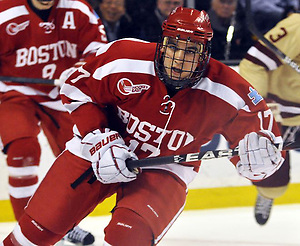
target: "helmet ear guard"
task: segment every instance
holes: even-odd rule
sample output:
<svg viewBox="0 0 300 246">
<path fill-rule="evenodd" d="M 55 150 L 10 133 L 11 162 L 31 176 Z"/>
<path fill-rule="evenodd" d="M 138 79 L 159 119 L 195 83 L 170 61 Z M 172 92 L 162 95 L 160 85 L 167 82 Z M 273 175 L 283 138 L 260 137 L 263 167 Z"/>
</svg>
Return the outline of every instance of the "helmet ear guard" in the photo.
<svg viewBox="0 0 300 246">
<path fill-rule="evenodd" d="M 203 74 L 210 57 L 211 51 L 211 40 L 213 33 L 207 13 L 204 11 L 200 11 L 193 9 L 178 7 L 170 15 L 167 20 L 165 20 L 162 26 L 163 32 L 161 41 L 157 44 L 155 59 L 155 66 L 157 73 L 160 78 L 166 85 L 169 89 L 177 91 L 194 85 L 199 81 Z M 180 51 L 184 53 L 183 58 L 178 60 L 174 53 Z M 189 69 L 185 71 L 184 64 L 190 64 Z M 173 50 L 173 56 L 168 54 L 167 50 Z M 181 67 L 177 65 L 181 63 Z M 191 54 L 193 55 L 191 59 Z"/>
</svg>

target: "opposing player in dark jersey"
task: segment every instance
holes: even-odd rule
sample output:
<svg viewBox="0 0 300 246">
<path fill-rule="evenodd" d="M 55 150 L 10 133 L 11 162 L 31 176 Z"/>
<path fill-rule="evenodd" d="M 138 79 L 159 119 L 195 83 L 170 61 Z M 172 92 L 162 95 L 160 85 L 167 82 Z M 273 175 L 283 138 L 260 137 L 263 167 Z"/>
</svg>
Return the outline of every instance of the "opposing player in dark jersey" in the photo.
<svg viewBox="0 0 300 246">
<path fill-rule="evenodd" d="M 275 109 L 274 115 L 278 116 L 277 122 L 281 124 L 281 128 L 283 139 L 286 144 L 297 144 L 300 140 L 300 83 L 299 85 L 300 74 L 288 65 L 283 63 L 276 55 L 260 41 L 256 45 L 250 48 L 246 56 L 240 63 L 240 72 L 243 77 L 249 81 L 268 102 L 272 103 L 271 107 Z M 266 223 L 269 217 L 274 199 L 279 197 L 285 193 L 290 179 L 290 170 L 289 155 L 288 152 L 285 161 L 278 173 L 263 181 L 253 183 L 257 186 L 258 194 L 255 209 L 255 217 L 257 222 L 262 225 Z M 285 54 L 292 59 L 298 64 L 300 64 L 300 47 L 299 43 L 300 37 L 300 31 L 299 27 L 300 21 L 300 13 L 294 13 L 277 24 L 275 27 L 265 34 L 266 38 Z"/>
<path fill-rule="evenodd" d="M 87 55 L 106 43 L 106 37 L 100 20 L 93 14 L 93 10 L 85 1 L 77 0 L 2 0 L 0 6 L 0 75 L 4 76 L 51 79 L 62 79 L 84 60 Z M 38 185 L 38 168 L 40 161 L 41 148 L 37 136 L 42 129 L 55 155 L 60 154 L 65 147 L 65 143 L 73 136 L 72 131 L 73 122 L 63 106 L 59 94 L 59 87 L 45 85 L 19 84 L 0 81 L 0 147 L 7 156 L 7 161 L 9 177 L 9 191 L 10 199 L 16 219 L 19 219 L 26 204 L 35 191 Z M 80 235 L 87 234 L 76 227 L 76 233 Z"/>
<path fill-rule="evenodd" d="M 273 174 L 281 165 L 284 159 L 282 153 L 273 145 L 282 143 L 282 139 L 271 113 L 261 96 L 241 76 L 225 65 L 210 58 L 210 44 L 213 34 L 207 12 L 178 7 L 163 24 L 163 34 L 161 42 L 157 44 L 135 39 L 125 39 L 112 42 L 98 50 L 95 56 L 71 75 L 61 89 L 63 103 L 70 113 L 74 122 L 74 138 L 67 143 L 66 149 L 56 160 L 27 206 L 24 214 L 15 228 L 4 241 L 3 245 L 52 245 L 64 235 L 72 226 L 80 221 L 105 199 L 117 192 L 117 200 L 109 223 L 105 230 L 104 245 L 125 246 L 157 245 L 178 217 L 184 208 L 189 183 L 194 179 L 199 170 L 200 162 L 158 165 L 131 171 L 126 167 L 125 160 L 196 152 L 217 133 L 224 135 L 232 147 L 239 146 L 239 156 L 231 158 L 239 173 L 250 180 L 261 180 Z M 70 186 L 83 172 L 92 166 L 97 181 L 93 182 L 92 174 L 75 188 Z"/>
</svg>

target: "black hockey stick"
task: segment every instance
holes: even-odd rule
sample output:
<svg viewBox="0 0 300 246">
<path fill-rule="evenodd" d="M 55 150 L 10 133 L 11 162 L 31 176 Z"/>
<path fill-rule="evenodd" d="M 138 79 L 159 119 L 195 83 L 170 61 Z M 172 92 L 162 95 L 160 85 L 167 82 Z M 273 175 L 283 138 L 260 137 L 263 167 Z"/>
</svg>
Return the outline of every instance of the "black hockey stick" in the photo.
<svg viewBox="0 0 300 246">
<path fill-rule="evenodd" d="M 127 167 L 131 172 L 134 168 L 143 167 L 147 167 L 157 165 L 161 165 L 173 163 L 181 164 L 182 163 L 190 163 L 190 162 L 215 159 L 225 157 L 230 157 L 237 156 L 239 152 L 237 147 L 234 149 L 212 150 L 205 151 L 180 155 L 166 156 L 147 158 L 139 160 L 129 160 L 125 162 Z M 288 143 L 283 146 L 275 143 L 275 146 L 280 150 L 292 150 L 300 148 L 300 143 L 292 142 L 293 143 Z"/>
<path fill-rule="evenodd" d="M 192 162 L 196 161 L 214 159 L 224 157 L 230 157 L 238 155 L 238 149 L 236 148 L 234 149 L 218 150 L 199 152 L 195 153 L 191 153 L 180 155 L 153 157 L 138 160 L 127 160 L 126 162 L 127 168 L 131 171 L 136 168 L 143 167 L 147 167 L 157 165 L 161 165 L 173 163 L 177 163 L 178 164 L 186 162 Z M 89 167 L 82 175 L 71 184 L 71 187 L 74 189 L 88 177 L 93 171 L 92 167 Z M 89 181 L 90 184 L 96 179 L 93 176 Z"/>
<path fill-rule="evenodd" d="M 230 157 L 238 155 L 238 150 L 236 147 L 235 149 L 217 150 L 210 151 L 212 150 L 210 150 L 202 152 L 192 153 L 185 154 L 181 155 L 165 156 L 148 158 L 139 160 L 129 160 L 126 162 L 128 170 L 133 170 L 134 168 L 141 167 L 147 167 L 155 165 L 161 165 L 173 163 L 177 163 L 178 164 L 186 162 L 188 163 L 196 161 L 214 159 L 224 157 Z"/>
<path fill-rule="evenodd" d="M 281 51 L 272 43 L 267 39 L 264 36 L 256 27 L 253 19 L 252 12 L 251 4 L 251 0 L 246 0 L 246 18 L 248 27 L 251 32 L 259 39 L 264 42 L 264 44 L 278 56 L 283 60 L 283 62 L 291 67 L 298 73 L 300 73 L 300 68 L 298 64 L 289 57 L 286 55 Z"/>
<path fill-rule="evenodd" d="M 4 76 L 0 76 L 0 81 L 11 82 L 23 83 L 34 84 L 39 84 L 55 86 L 59 86 L 60 84 L 60 83 L 59 79 L 50 79 L 32 78 L 18 77 Z"/>
<path fill-rule="evenodd" d="M 218 150 L 211 150 L 193 153 L 178 155 L 168 156 L 152 157 L 139 160 L 127 160 L 126 163 L 128 169 L 132 171 L 134 168 L 145 167 L 150 167 L 156 165 L 161 165 L 175 163 L 179 164 L 187 162 L 186 163 L 203 160 L 217 159 L 217 158 L 238 156 L 238 146 L 234 149 Z M 89 176 L 93 173 L 92 167 L 89 167 L 84 173 L 71 184 L 71 187 L 74 189 L 80 184 Z M 287 150 L 291 150 L 300 149 L 300 142 L 291 142 L 284 144 L 284 146 L 276 144 L 275 146 L 279 149 Z M 93 175 L 87 183 L 93 183 L 97 178 Z"/>
</svg>

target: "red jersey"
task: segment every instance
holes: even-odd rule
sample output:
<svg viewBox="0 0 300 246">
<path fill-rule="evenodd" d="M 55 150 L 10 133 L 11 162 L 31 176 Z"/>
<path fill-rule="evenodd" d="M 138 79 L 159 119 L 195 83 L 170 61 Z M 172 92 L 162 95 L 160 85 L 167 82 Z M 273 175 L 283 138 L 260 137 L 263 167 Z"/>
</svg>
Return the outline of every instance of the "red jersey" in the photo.
<svg viewBox="0 0 300 246">
<path fill-rule="evenodd" d="M 58 79 L 61 73 L 66 69 L 71 67 L 88 53 L 107 42 L 103 25 L 94 13 L 92 7 L 82 0 L 61 0 L 57 1 L 51 10 L 48 20 L 44 21 L 33 11 L 26 0 L 2 0 L 0 6 L 0 31 L 1 35 L 0 44 L 0 76 L 26 77 L 52 79 Z M 57 87 L 42 85 L 16 84 L 0 82 L 0 92 L 15 90 L 32 97 L 38 102 L 46 106 L 59 110 L 64 110 L 59 100 L 59 91 Z"/>
<path fill-rule="evenodd" d="M 257 132 L 262 129 L 272 130 L 280 143 L 281 140 L 280 134 L 272 115 L 262 98 L 249 83 L 244 80 L 239 74 L 227 66 L 213 59 L 209 62 L 205 76 L 193 87 L 178 91 L 173 97 L 169 97 L 165 84 L 156 76 L 154 61 L 156 44 L 132 39 L 124 39 L 109 44 L 98 50 L 94 58 L 70 77 L 61 90 L 62 101 L 70 113 L 76 125 L 74 134 L 84 136 L 89 132 L 97 128 L 102 129 L 106 127 L 119 131 L 126 143 L 137 155 L 140 159 L 149 157 L 182 154 L 199 151 L 200 147 L 210 141 L 215 134 L 223 134 L 232 147 L 236 147 L 240 139 L 250 132 Z M 173 164 L 151 167 L 152 168 L 169 170 L 177 175 L 188 184 L 196 175 L 200 162 L 193 166 Z M 74 137 L 66 146 L 74 154 L 82 157 L 79 150 L 80 146 L 80 137 Z M 239 158 L 232 158 L 233 163 L 237 162 Z"/>
</svg>

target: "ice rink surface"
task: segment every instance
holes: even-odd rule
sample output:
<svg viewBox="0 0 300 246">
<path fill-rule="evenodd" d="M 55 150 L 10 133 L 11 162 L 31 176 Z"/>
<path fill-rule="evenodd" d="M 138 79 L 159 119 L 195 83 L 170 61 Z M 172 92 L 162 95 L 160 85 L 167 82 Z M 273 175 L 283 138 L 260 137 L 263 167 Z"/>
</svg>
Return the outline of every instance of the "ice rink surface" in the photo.
<svg viewBox="0 0 300 246">
<path fill-rule="evenodd" d="M 221 209 L 199 210 L 184 211 L 160 243 L 160 246 L 238 246 L 300 246 L 300 204 L 294 204 L 292 205 L 279 205 L 273 206 L 270 218 L 266 225 L 262 226 L 258 225 L 254 220 L 253 207 L 246 207 Z M 110 216 L 103 216 L 99 217 L 88 217 L 81 222 L 81 227 L 92 232 L 96 238 L 95 246 L 99 246 L 103 244 L 103 229 L 109 220 Z M 2 239 L 12 230 L 14 223 L 0 223 L 0 239 Z M 66 243 L 63 245 L 72 245 Z"/>
</svg>

